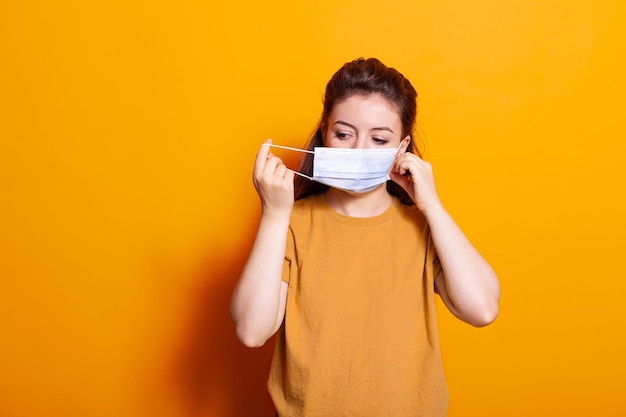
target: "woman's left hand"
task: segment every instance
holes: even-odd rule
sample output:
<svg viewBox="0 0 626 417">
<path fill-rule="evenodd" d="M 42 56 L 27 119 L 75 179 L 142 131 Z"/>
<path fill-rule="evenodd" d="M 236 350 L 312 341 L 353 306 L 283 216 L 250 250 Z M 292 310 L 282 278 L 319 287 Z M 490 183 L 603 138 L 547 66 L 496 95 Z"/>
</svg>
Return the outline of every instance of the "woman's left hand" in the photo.
<svg viewBox="0 0 626 417">
<path fill-rule="evenodd" d="M 408 144 L 408 139 L 406 144 L 400 148 L 389 173 L 391 179 L 402 187 L 409 195 L 415 203 L 418 208 L 424 213 L 431 209 L 441 205 L 439 198 L 436 191 L 435 183 L 431 164 L 425 161 L 415 154 L 406 151 Z"/>
</svg>

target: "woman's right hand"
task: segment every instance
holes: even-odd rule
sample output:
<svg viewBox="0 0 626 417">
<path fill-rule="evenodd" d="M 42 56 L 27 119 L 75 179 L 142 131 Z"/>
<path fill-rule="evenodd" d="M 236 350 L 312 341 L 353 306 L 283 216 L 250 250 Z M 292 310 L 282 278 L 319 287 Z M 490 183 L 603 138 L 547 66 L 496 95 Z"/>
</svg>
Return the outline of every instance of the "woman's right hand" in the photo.
<svg viewBox="0 0 626 417">
<path fill-rule="evenodd" d="M 270 214 L 290 213 L 294 203 L 294 173 L 285 166 L 281 159 L 273 155 L 270 150 L 271 139 L 268 139 L 261 147 L 257 154 L 253 175 L 253 180 L 255 188 L 260 197 L 262 205 L 263 212 Z"/>
</svg>

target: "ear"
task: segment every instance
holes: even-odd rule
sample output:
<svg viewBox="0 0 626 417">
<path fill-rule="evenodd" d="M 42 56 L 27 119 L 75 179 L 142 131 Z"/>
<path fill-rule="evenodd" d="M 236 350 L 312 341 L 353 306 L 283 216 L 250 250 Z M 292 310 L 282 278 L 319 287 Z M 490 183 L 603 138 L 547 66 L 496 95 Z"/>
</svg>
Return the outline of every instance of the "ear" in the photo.
<svg viewBox="0 0 626 417">
<path fill-rule="evenodd" d="M 407 135 L 401 142 L 401 143 L 399 147 L 398 154 L 402 154 L 406 152 L 409 146 L 411 140 L 411 136 L 409 135 Z"/>
</svg>

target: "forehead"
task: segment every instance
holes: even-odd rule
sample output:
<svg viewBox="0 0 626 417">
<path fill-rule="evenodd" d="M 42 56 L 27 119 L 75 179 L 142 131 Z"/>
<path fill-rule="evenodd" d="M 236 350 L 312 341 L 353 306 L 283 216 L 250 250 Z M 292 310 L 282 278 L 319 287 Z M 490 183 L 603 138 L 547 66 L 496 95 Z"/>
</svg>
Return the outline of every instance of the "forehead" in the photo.
<svg viewBox="0 0 626 417">
<path fill-rule="evenodd" d="M 390 101 L 379 94 L 362 95 L 358 94 L 349 97 L 335 104 L 329 115 L 329 124 L 331 124 L 336 120 L 341 120 L 348 121 L 352 123 L 380 125 L 401 125 L 400 115 L 395 105 Z"/>
</svg>

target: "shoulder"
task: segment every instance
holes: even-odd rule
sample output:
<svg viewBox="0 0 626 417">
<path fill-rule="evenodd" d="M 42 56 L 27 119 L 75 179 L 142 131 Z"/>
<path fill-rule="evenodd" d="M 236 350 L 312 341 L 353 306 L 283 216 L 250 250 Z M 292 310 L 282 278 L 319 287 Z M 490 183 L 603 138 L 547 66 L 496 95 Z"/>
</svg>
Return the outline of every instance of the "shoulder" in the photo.
<svg viewBox="0 0 626 417">
<path fill-rule="evenodd" d="M 306 215 L 316 211 L 323 207 L 323 194 L 316 194 L 318 195 L 313 195 L 297 200 L 294 204 L 292 212 L 292 218 L 294 217 Z"/>
<path fill-rule="evenodd" d="M 311 222 L 312 218 L 319 210 L 321 205 L 320 202 L 322 195 L 313 195 L 297 200 L 294 204 L 291 215 L 290 222 L 290 226 L 292 227 L 300 228 L 308 226 Z"/>
<path fill-rule="evenodd" d="M 396 199 L 394 206 L 393 227 L 396 236 L 411 242 L 419 242 L 420 246 L 426 245 L 430 238 L 430 228 L 426 219 L 422 212 L 414 205 L 405 205 Z"/>
<path fill-rule="evenodd" d="M 317 194 L 315 195 L 311 195 L 300 199 L 295 201 L 294 206 L 294 210 L 300 210 L 309 208 L 318 204 L 319 204 L 319 200 L 322 196 L 322 194 Z"/>
<path fill-rule="evenodd" d="M 400 200 L 396 198 L 394 202 L 395 218 L 402 222 L 406 222 L 411 223 L 421 228 L 428 227 L 426 220 L 422 212 L 418 209 L 416 205 L 407 205 L 403 204 Z"/>
</svg>

